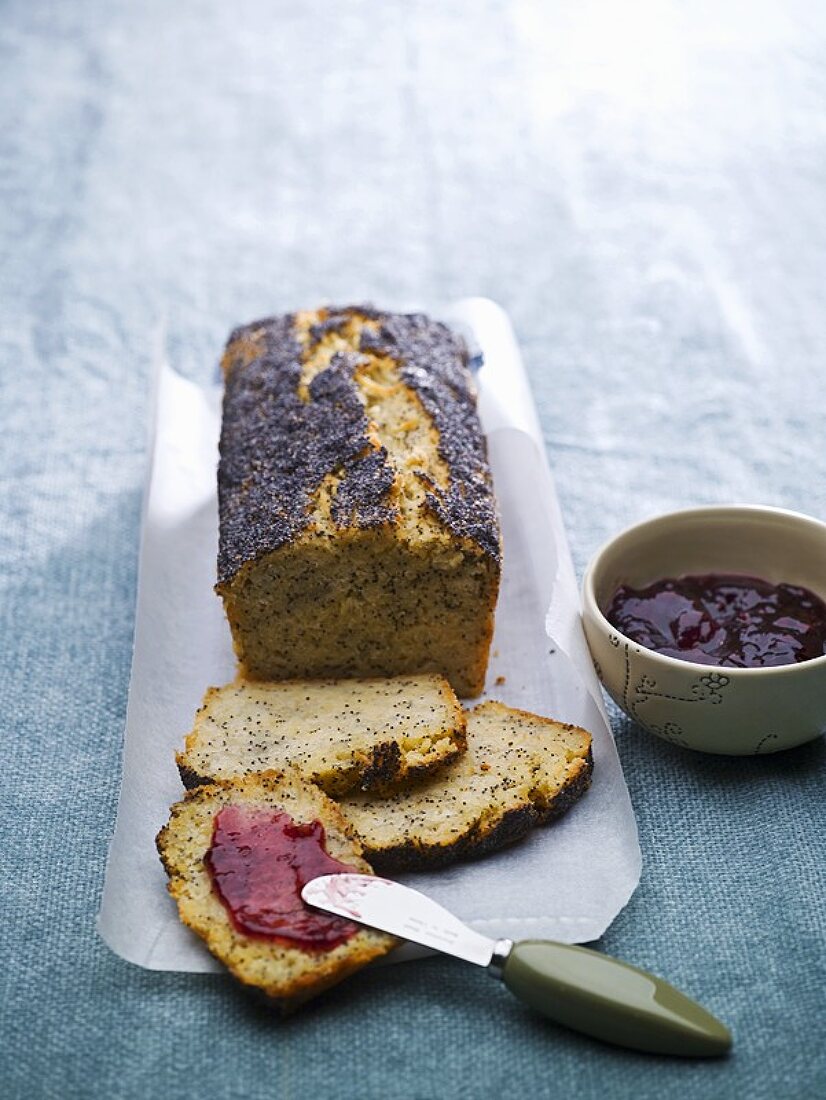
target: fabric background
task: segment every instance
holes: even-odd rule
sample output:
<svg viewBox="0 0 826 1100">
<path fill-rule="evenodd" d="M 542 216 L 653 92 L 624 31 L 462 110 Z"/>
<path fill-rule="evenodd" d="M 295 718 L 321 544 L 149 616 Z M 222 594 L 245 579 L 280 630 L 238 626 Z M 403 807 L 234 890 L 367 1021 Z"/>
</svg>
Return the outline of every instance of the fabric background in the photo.
<svg viewBox="0 0 826 1100">
<path fill-rule="evenodd" d="M 0 529 L 2 921 L 0 925 L 0 1091 L 7 1097 L 417 1098 L 550 1097 L 800 1098 L 825 1096 L 823 785 L 826 749 L 822 741 L 773 758 L 725 760 L 685 753 L 616 720 L 617 739 L 640 826 L 644 865 L 641 887 L 599 946 L 672 979 L 731 1023 L 737 1043 L 728 1061 L 685 1063 L 615 1051 L 537 1021 L 481 972 L 439 959 L 365 974 L 287 1024 L 277 1024 L 222 978 L 142 972 L 109 953 L 93 930 L 113 820 L 130 656 L 151 360 L 160 346 L 190 378 L 208 379 L 230 326 L 276 310 L 327 301 L 423 307 L 470 293 L 493 296 L 510 312 L 523 346 L 579 570 L 601 542 L 626 523 L 674 506 L 735 500 L 791 506 L 826 519 L 826 450 L 823 446 L 826 242 L 826 16 L 816 2 L 601 3 L 494 0 L 119 3 L 6 0 L 0 22 L 2 407 Z"/>
</svg>

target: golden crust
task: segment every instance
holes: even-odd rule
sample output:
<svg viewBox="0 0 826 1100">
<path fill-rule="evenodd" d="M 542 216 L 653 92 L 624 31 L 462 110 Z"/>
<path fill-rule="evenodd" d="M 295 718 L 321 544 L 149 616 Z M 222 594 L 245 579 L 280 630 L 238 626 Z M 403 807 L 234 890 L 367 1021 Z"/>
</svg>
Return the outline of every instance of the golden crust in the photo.
<svg viewBox="0 0 826 1100">
<path fill-rule="evenodd" d="M 365 928 L 346 942 L 320 955 L 273 941 L 250 937 L 236 930 L 224 906 L 214 890 L 203 860 L 211 842 L 214 817 L 220 808 L 230 803 L 268 806 L 287 811 L 296 821 L 320 820 L 325 827 L 327 852 L 334 858 L 363 873 L 370 873 L 370 866 L 363 860 L 361 847 L 337 807 L 323 793 L 294 774 L 282 775 L 273 772 L 242 779 L 205 785 L 187 793 L 184 799 L 172 806 L 169 821 L 159 832 L 156 843 L 169 879 L 168 889 L 177 904 L 181 921 L 203 939 L 211 953 L 223 963 L 240 982 L 265 994 L 282 1012 L 288 1012 L 395 947 L 396 939 Z"/>
</svg>

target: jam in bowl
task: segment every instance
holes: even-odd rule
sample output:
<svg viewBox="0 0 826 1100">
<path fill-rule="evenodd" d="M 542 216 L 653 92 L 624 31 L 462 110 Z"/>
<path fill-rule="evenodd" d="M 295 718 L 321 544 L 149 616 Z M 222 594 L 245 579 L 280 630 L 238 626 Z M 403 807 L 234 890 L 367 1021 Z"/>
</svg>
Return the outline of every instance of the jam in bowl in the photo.
<svg viewBox="0 0 826 1100">
<path fill-rule="evenodd" d="M 813 659 L 826 654 L 826 603 L 807 588 L 784 583 L 776 584 L 749 576 L 714 574 L 663 579 L 641 589 L 622 584 L 616 591 L 605 613 L 607 620 L 629 638 L 660 654 L 703 664 L 743 668 L 779 666 Z"/>
<path fill-rule="evenodd" d="M 768 507 L 736 505 L 698 508 L 664 515 L 630 527 L 608 542 L 589 563 L 583 583 L 583 626 L 597 674 L 608 694 L 633 721 L 651 733 L 678 746 L 716 754 L 743 755 L 772 753 L 818 738 L 826 729 L 826 524 L 805 515 Z"/>
</svg>

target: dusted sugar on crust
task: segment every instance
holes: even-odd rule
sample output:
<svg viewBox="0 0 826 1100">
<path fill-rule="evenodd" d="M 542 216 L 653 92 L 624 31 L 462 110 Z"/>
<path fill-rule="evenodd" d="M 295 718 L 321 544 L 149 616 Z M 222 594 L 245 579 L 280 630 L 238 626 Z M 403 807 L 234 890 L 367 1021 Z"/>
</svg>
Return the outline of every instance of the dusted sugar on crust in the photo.
<svg viewBox="0 0 826 1100">
<path fill-rule="evenodd" d="M 239 680 L 219 688 L 208 688 L 183 752 L 176 757 L 185 786 L 292 767 L 333 796 L 356 790 L 389 790 L 428 773 L 456 758 L 465 746 L 465 717 L 458 700 L 444 676 L 430 675 L 363 680 L 254 682 Z"/>
<path fill-rule="evenodd" d="M 593 767 L 590 735 L 584 730 L 490 701 L 467 712 L 467 749 L 464 755 L 430 778 L 386 799 L 357 794 L 340 800 L 340 808 L 364 844 L 366 858 L 380 874 L 438 867 L 463 859 L 484 855 L 524 837 L 528 832 L 565 812 L 589 787 Z"/>
<path fill-rule="evenodd" d="M 297 823 L 321 822 L 325 830 L 325 848 L 330 856 L 362 873 L 371 873 L 360 846 L 337 807 L 319 789 L 295 776 L 270 773 L 229 782 L 204 785 L 189 793 L 171 808 L 170 819 L 157 836 L 157 847 L 169 878 L 168 889 L 177 904 L 181 921 L 203 939 L 211 953 L 223 963 L 240 982 L 265 994 L 281 1010 L 286 1013 L 392 949 L 398 942 L 392 937 L 363 927 L 344 943 L 319 953 L 237 930 L 214 888 L 204 860 L 211 846 L 215 816 L 228 805 L 284 811 Z"/>
<path fill-rule="evenodd" d="M 445 326 L 421 315 L 387 314 L 361 306 L 303 312 L 257 322 L 234 331 L 224 353 L 225 390 L 219 474 L 220 534 L 217 589 L 223 598 L 243 674 L 258 679 L 387 675 L 426 671 L 443 672 L 460 695 L 477 695 L 483 686 L 500 573 L 499 533 L 492 484 L 463 341 Z"/>
</svg>

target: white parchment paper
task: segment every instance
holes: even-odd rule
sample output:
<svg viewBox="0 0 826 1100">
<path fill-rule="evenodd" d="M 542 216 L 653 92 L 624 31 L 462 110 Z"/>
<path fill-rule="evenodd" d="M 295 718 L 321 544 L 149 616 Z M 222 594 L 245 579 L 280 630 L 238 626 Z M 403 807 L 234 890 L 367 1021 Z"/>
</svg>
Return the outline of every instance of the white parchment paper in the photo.
<svg viewBox="0 0 826 1100">
<path fill-rule="evenodd" d="M 404 881 L 428 893 L 477 929 L 493 936 L 550 938 L 580 943 L 598 938 L 629 899 L 640 878 L 640 854 L 632 809 L 579 621 L 579 599 L 567 541 L 529 387 L 507 315 L 486 299 L 465 299 L 442 315 L 467 331 L 485 358 L 476 380 L 502 523 L 504 568 L 485 696 L 586 727 L 594 735 L 594 777 L 591 789 L 561 820 L 532 834 L 526 841 L 485 859 L 430 873 L 404 876 Z M 221 393 L 197 387 L 163 364 L 159 376 L 152 469 L 142 532 L 133 663 L 125 731 L 122 789 L 97 927 L 106 943 L 124 959 L 148 968 L 200 972 L 220 969 L 198 939 L 179 922 L 153 840 L 182 791 L 174 759 L 207 686 L 230 681 L 235 671 L 229 632 L 218 597 L 213 592 L 217 546 L 216 466 Z"/>
</svg>

